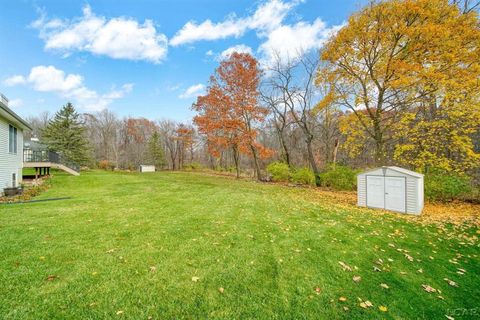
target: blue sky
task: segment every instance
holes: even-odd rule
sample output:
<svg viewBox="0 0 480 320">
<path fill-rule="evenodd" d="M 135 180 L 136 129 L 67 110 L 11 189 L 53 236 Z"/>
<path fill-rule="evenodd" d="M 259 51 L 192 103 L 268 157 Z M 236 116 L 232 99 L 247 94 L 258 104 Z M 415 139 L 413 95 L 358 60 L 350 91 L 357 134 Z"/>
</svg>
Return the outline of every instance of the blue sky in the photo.
<svg viewBox="0 0 480 320">
<path fill-rule="evenodd" d="M 324 40 L 342 24 L 351 13 L 359 9 L 364 1 L 290 0 L 236 1 L 202 0 L 71 1 L 38 1 L 2 1 L 0 11 L 0 89 L 10 100 L 12 108 L 22 116 L 34 115 L 44 111 L 54 112 L 69 100 L 82 112 L 93 112 L 107 108 L 122 116 L 146 117 L 152 119 L 166 118 L 186 122 L 192 117 L 191 104 L 202 91 L 219 60 L 233 50 L 252 52 L 266 66 L 275 52 L 284 57 L 294 57 L 298 52 L 318 49 Z"/>
</svg>

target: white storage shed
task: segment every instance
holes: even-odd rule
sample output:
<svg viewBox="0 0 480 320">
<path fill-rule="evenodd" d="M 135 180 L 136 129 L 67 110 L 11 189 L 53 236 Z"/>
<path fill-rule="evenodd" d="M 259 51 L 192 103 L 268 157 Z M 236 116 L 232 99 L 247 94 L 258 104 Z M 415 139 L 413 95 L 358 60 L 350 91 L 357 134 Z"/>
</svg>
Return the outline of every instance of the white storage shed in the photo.
<svg viewBox="0 0 480 320">
<path fill-rule="evenodd" d="M 403 168 L 392 166 L 386 166 L 367 171 L 362 173 L 357 176 L 357 192 L 358 206 L 384 209 L 409 214 L 421 214 L 424 204 L 424 180 L 423 175 Z"/>
<path fill-rule="evenodd" d="M 155 172 L 155 166 L 153 165 L 140 165 L 139 167 L 139 171 L 142 172 Z"/>
</svg>

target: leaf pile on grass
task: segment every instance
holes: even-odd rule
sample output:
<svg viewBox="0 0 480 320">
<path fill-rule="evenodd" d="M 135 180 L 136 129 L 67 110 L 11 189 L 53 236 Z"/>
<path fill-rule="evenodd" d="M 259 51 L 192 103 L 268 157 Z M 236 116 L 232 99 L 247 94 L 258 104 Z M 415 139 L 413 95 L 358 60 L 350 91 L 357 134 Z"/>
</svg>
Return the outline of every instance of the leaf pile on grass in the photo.
<svg viewBox="0 0 480 320">
<path fill-rule="evenodd" d="M 375 209 L 377 215 L 389 214 L 422 223 L 427 223 L 442 224 L 451 223 L 457 225 L 480 226 L 480 205 L 472 203 L 458 201 L 446 202 L 448 203 L 436 202 L 426 202 L 422 213 L 420 216 L 400 214 L 382 210 Z M 357 196 L 356 192 L 346 191 L 333 191 L 320 188 L 308 188 L 297 196 L 318 203 L 332 203 L 339 208 L 348 209 L 356 208 L 360 211 L 373 209 L 361 208 L 357 206 Z"/>
<path fill-rule="evenodd" d="M 32 200 L 32 199 L 50 188 L 51 184 L 50 178 L 46 177 L 40 180 L 40 184 L 36 185 L 28 186 L 25 187 L 22 194 L 11 197 L 5 197 L 7 196 L 0 197 L 0 203 L 12 203 Z"/>
</svg>

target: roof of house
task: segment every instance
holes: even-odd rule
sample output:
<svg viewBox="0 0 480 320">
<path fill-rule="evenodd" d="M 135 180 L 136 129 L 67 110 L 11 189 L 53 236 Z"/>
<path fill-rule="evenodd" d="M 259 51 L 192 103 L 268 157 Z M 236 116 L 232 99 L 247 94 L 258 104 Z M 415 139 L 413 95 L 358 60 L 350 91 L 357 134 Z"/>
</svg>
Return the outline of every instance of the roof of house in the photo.
<svg viewBox="0 0 480 320">
<path fill-rule="evenodd" d="M 12 110 L 7 106 L 5 102 L 0 99 L 0 116 L 8 120 L 17 125 L 23 129 L 27 129 L 32 130 L 32 127 Z"/>
<path fill-rule="evenodd" d="M 381 167 L 365 171 L 359 174 L 364 174 L 381 169 L 387 169 L 395 171 L 403 174 L 412 176 L 418 178 L 422 178 L 423 176 L 423 174 L 418 173 L 414 171 L 408 170 L 400 167 L 394 166 L 385 166 Z"/>
</svg>

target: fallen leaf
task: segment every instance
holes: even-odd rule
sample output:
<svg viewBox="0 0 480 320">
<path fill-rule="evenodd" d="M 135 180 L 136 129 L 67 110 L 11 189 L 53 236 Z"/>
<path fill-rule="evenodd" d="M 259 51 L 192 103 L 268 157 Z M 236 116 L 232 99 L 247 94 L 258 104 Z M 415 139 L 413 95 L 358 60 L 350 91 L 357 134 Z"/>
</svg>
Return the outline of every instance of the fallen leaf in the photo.
<svg viewBox="0 0 480 320">
<path fill-rule="evenodd" d="M 385 289 L 389 289 L 390 288 L 387 284 L 383 283 L 381 283 L 380 286 Z"/>
<path fill-rule="evenodd" d="M 388 308 L 384 306 L 380 306 L 378 307 L 380 311 L 385 312 L 389 311 L 388 310 Z"/>
<path fill-rule="evenodd" d="M 49 275 L 47 278 L 48 281 L 52 281 L 58 278 L 56 275 Z"/>
<path fill-rule="evenodd" d="M 352 271 L 352 268 L 343 262 L 341 261 L 339 261 L 339 263 L 344 271 Z"/>
<path fill-rule="evenodd" d="M 223 294 L 224 292 L 224 288 L 222 287 L 221 286 L 218 290 L 219 292 Z"/>
<path fill-rule="evenodd" d="M 373 304 L 369 301 L 368 300 L 360 303 L 360 307 L 365 308 L 365 309 L 373 306 Z"/>
<path fill-rule="evenodd" d="M 150 272 L 156 272 L 156 270 L 157 270 L 155 266 L 151 266 L 150 268 Z"/>
<path fill-rule="evenodd" d="M 317 295 L 321 293 L 321 288 L 317 287 L 316 286 L 315 291 Z"/>
<path fill-rule="evenodd" d="M 432 292 L 436 292 L 438 291 L 434 288 L 428 285 L 422 284 L 423 289 L 427 292 L 432 293 Z"/>
<path fill-rule="evenodd" d="M 376 272 L 381 272 L 381 269 L 377 268 L 379 267 L 373 266 L 373 270 Z"/>
<path fill-rule="evenodd" d="M 120 310 L 116 312 L 116 315 L 121 315 L 125 312 L 122 310 Z"/>
<path fill-rule="evenodd" d="M 458 287 L 458 284 L 455 282 L 449 279 L 445 278 L 444 279 L 449 285 L 454 287 Z"/>
<path fill-rule="evenodd" d="M 405 256 L 407 259 L 408 260 L 411 262 L 415 259 L 414 258 L 408 254 L 405 254 Z"/>
<path fill-rule="evenodd" d="M 348 299 L 347 298 L 342 296 L 342 298 L 341 296 L 338 300 L 342 302 L 344 302 Z"/>
<path fill-rule="evenodd" d="M 451 320 L 455 320 L 455 318 L 448 315 L 445 315 L 447 319 Z"/>
<path fill-rule="evenodd" d="M 190 279 L 194 282 L 198 282 L 200 278 L 195 276 L 194 276 Z"/>
<path fill-rule="evenodd" d="M 358 282 L 357 283 L 361 281 L 361 276 L 355 276 L 352 278 L 354 282 Z"/>
</svg>

